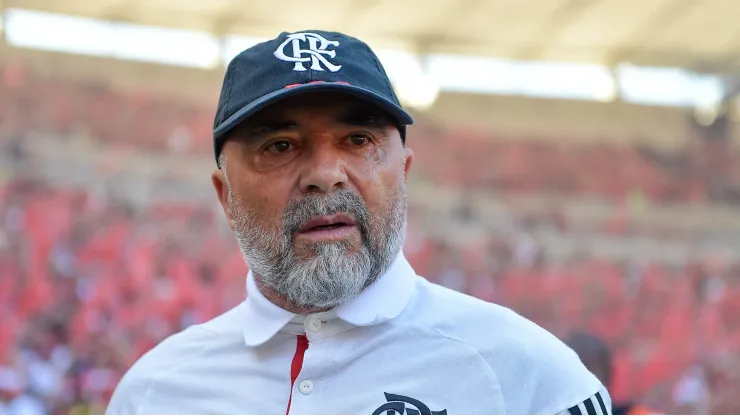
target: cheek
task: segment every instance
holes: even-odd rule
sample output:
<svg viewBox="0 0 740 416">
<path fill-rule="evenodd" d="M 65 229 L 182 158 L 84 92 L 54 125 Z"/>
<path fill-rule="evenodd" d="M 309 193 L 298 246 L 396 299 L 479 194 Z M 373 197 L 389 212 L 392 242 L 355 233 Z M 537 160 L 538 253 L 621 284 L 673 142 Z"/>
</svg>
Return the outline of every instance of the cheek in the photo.
<svg viewBox="0 0 740 416">
<path fill-rule="evenodd" d="M 266 180 L 256 180 L 254 181 L 243 181 L 238 185 L 234 191 L 236 197 L 236 201 L 242 209 L 247 211 L 253 214 L 257 222 L 263 227 L 273 230 L 281 229 L 282 221 L 282 217 L 286 204 L 287 198 L 280 191 L 278 186 L 265 186 L 264 183 L 271 183 Z"/>
<path fill-rule="evenodd" d="M 401 169 L 392 169 L 391 166 L 386 166 L 373 174 L 369 176 L 372 180 L 365 181 L 365 188 L 363 193 L 369 210 L 374 219 L 380 222 L 388 216 L 394 208 L 398 201 L 401 184 L 403 177 Z"/>
<path fill-rule="evenodd" d="M 382 169 L 387 168 L 388 162 L 388 157 L 386 149 L 380 147 L 375 149 L 370 156 L 368 162 L 373 163 L 376 169 Z"/>
</svg>

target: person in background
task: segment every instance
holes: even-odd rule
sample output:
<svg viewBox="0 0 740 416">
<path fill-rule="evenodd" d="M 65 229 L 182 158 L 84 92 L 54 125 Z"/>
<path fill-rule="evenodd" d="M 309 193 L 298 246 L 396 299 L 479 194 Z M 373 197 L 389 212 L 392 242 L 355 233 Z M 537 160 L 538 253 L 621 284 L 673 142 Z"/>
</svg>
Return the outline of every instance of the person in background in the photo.
<svg viewBox="0 0 740 416">
<path fill-rule="evenodd" d="M 36 396 L 29 393 L 27 384 L 23 376 L 16 370 L 4 366 L 0 368 L 0 414 L 26 415 L 41 414 L 46 414 L 47 410 L 42 401 Z"/>
<path fill-rule="evenodd" d="M 577 353 L 584 365 L 609 389 L 611 389 L 613 370 L 612 354 L 610 349 L 604 341 L 596 336 L 585 332 L 579 332 L 571 334 L 565 338 L 564 342 Z M 613 399 L 612 408 L 613 415 L 655 415 L 661 413 L 647 407 L 637 404 L 634 400 L 629 400 L 621 402 Z"/>
</svg>

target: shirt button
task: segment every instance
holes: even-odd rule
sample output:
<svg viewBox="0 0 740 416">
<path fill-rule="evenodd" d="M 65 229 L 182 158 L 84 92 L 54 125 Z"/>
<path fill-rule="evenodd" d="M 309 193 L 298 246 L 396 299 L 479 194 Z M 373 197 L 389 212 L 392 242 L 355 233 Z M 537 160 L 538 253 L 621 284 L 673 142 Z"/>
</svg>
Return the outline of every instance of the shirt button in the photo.
<svg viewBox="0 0 740 416">
<path fill-rule="evenodd" d="M 302 394 L 307 395 L 311 394 L 313 390 L 313 384 L 312 382 L 308 380 L 303 380 L 299 385 L 299 390 Z"/>
<path fill-rule="evenodd" d="M 321 330 L 322 324 L 321 320 L 319 318 L 315 317 L 309 317 L 306 322 L 306 326 L 309 332 L 318 332 Z"/>
</svg>

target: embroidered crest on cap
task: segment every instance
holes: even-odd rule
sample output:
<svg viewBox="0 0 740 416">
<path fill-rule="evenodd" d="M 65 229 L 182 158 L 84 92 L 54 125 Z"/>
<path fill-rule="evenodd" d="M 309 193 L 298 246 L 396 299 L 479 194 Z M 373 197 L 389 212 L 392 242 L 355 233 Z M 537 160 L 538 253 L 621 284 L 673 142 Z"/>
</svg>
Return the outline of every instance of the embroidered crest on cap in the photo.
<svg viewBox="0 0 740 416">
<path fill-rule="evenodd" d="M 331 63 L 328 58 L 336 58 L 336 50 L 326 50 L 330 45 L 335 47 L 339 45 L 339 41 L 331 41 L 315 33 L 304 32 L 302 33 L 289 34 L 286 39 L 277 49 L 273 55 L 278 59 L 289 62 L 295 62 L 293 71 L 307 71 L 303 63 L 311 62 L 310 70 L 323 71 L 325 68 L 332 72 L 337 72 L 342 66 Z M 285 50 L 289 44 L 292 49 L 292 56 L 286 55 Z"/>
</svg>

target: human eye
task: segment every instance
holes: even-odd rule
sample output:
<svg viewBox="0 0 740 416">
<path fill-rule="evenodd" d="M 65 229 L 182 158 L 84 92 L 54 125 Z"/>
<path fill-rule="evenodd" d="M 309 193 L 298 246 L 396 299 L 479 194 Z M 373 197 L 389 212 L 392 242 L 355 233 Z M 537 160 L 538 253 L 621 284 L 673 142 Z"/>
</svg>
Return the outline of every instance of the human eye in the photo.
<svg viewBox="0 0 740 416">
<path fill-rule="evenodd" d="M 260 146 L 258 151 L 254 154 L 253 158 L 255 165 L 258 169 L 268 169 L 278 167 L 290 162 L 300 153 L 299 145 L 292 140 L 284 138 L 280 138 L 270 141 Z"/>
<path fill-rule="evenodd" d="M 351 145 L 359 147 L 365 146 L 372 141 L 372 137 L 368 134 L 360 132 L 356 132 L 358 133 L 353 133 L 348 136 L 348 141 Z"/>
<path fill-rule="evenodd" d="M 294 146 L 290 141 L 286 140 L 277 140 L 268 144 L 264 149 L 265 153 L 272 156 L 278 156 L 287 153 L 292 150 Z"/>
</svg>

